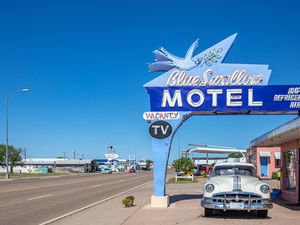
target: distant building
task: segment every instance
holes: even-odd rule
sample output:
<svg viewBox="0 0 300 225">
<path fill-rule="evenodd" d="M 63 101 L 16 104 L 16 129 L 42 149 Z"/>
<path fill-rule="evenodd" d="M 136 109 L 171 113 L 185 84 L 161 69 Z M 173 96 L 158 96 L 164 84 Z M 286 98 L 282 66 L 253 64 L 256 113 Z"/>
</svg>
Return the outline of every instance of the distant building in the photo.
<svg viewBox="0 0 300 225">
<path fill-rule="evenodd" d="M 281 151 L 280 147 L 251 147 L 247 149 L 247 154 L 246 152 L 247 160 L 250 164 L 251 163 L 256 166 L 258 175 L 261 178 L 268 178 L 268 179 L 272 178 L 272 174 L 275 172 L 279 171 L 281 167 Z"/>
<path fill-rule="evenodd" d="M 95 168 L 93 167 L 92 160 L 75 160 L 71 159 L 55 158 L 27 158 L 26 161 L 24 160 L 17 164 L 14 168 L 14 172 L 19 173 L 50 173 L 54 172 L 61 173 L 78 173 L 91 172 L 95 171 Z M 6 168 L 4 168 L 0 167 L 0 172 Z"/>
<path fill-rule="evenodd" d="M 281 151 L 281 172 L 281 198 L 288 201 L 292 203 L 300 203 L 300 180 L 299 176 L 300 166 L 299 162 L 300 158 L 300 117 L 298 117 L 274 129 L 251 141 L 251 147 L 266 147 L 275 146 L 280 147 Z"/>
</svg>

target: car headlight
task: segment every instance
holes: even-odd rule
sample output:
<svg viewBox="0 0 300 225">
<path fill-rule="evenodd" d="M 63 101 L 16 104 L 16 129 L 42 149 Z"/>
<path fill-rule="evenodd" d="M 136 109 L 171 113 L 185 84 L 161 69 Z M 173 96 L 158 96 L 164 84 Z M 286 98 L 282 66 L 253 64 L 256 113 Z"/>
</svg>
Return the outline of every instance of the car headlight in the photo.
<svg viewBox="0 0 300 225">
<path fill-rule="evenodd" d="M 265 194 L 269 193 L 270 189 L 269 186 L 264 184 L 264 186 L 263 184 L 260 188 L 261 192 Z"/>
<path fill-rule="evenodd" d="M 208 184 L 205 186 L 205 190 L 210 193 L 214 191 L 215 188 L 213 184 Z"/>
</svg>

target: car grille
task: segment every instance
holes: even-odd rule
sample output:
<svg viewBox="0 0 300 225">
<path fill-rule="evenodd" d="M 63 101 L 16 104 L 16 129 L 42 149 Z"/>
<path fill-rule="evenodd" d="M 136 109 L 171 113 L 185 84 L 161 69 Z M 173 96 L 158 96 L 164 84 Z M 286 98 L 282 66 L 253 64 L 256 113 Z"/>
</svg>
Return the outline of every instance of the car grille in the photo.
<svg viewBox="0 0 300 225">
<path fill-rule="evenodd" d="M 260 203 L 262 202 L 262 198 L 260 195 L 252 193 L 238 192 L 239 193 L 232 192 L 228 192 L 230 193 L 220 193 L 213 195 L 212 200 L 214 202 L 220 202 L 224 203 L 225 200 L 227 202 L 225 203 L 236 202 L 245 203 L 245 204 L 249 203 L 249 200 L 252 203 Z"/>
</svg>

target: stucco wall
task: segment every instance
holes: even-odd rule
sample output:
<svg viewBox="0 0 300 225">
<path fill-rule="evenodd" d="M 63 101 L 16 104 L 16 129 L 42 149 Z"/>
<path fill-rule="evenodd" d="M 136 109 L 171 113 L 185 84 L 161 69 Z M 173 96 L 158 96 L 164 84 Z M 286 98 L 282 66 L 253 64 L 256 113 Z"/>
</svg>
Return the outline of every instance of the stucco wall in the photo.
<svg viewBox="0 0 300 225">
<path fill-rule="evenodd" d="M 272 173 L 277 171 L 280 170 L 280 167 L 276 167 L 276 163 L 275 152 L 280 152 L 280 147 L 253 147 L 248 149 L 247 150 L 247 156 L 249 160 L 248 161 L 256 166 L 258 174 L 259 177 L 266 178 L 272 178 Z M 270 152 L 271 155 L 268 160 L 268 176 L 261 176 L 260 154 L 260 153 L 263 152 Z M 254 155 L 255 157 L 251 159 L 251 155 Z"/>
<path fill-rule="evenodd" d="M 281 144 L 281 151 L 282 159 L 284 160 L 284 153 L 292 149 L 296 149 L 296 182 L 297 186 L 296 188 L 296 192 L 287 191 L 286 188 L 286 183 L 287 178 L 286 173 L 286 168 L 284 162 L 285 161 L 282 161 L 282 166 L 281 187 L 282 192 L 281 197 L 283 199 L 288 201 L 292 203 L 298 203 L 299 195 L 299 152 L 300 144 L 299 146 L 300 140 L 296 140 Z"/>
</svg>

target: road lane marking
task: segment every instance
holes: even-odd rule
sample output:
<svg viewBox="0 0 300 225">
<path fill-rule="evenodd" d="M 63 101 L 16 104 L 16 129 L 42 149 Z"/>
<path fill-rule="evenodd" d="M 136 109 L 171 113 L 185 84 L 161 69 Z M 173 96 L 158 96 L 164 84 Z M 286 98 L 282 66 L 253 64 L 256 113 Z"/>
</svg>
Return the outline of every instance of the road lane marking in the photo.
<svg viewBox="0 0 300 225">
<path fill-rule="evenodd" d="M 42 195 L 44 196 L 39 196 L 27 199 L 29 201 L 37 199 L 39 199 L 52 196 L 53 195 Z"/>
<path fill-rule="evenodd" d="M 117 197 L 121 195 L 131 191 L 137 189 L 150 183 L 152 183 L 152 181 L 148 181 L 148 182 L 142 184 L 127 190 L 117 194 L 109 197 L 105 199 L 99 201 L 86 206 L 76 210 L 63 215 L 47 221 L 40 224 L 38 225 L 47 225 L 64 218 L 68 216 L 72 215 L 81 211 L 85 210 L 94 206 L 102 203 Z"/>
<path fill-rule="evenodd" d="M 91 187 L 93 188 L 103 186 L 102 184 L 97 184 L 99 185 L 92 185 Z"/>
<path fill-rule="evenodd" d="M 124 179 L 122 179 L 117 181 L 111 182 L 107 182 L 102 184 L 92 185 L 91 187 L 93 188 L 100 187 L 104 185 L 117 183 L 127 181 Z M 133 178 L 131 180 L 135 179 L 137 178 Z M 136 177 L 139 178 L 141 177 Z"/>
</svg>

